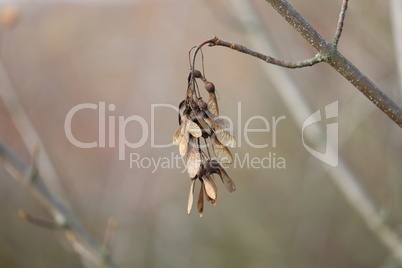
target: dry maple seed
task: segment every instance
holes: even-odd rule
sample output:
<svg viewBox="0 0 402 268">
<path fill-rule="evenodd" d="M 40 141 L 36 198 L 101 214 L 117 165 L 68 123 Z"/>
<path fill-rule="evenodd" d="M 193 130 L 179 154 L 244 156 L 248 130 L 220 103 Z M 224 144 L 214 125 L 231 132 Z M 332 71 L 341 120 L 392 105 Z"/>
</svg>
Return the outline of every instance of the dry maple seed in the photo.
<svg viewBox="0 0 402 268">
<path fill-rule="evenodd" d="M 194 191 L 196 180 L 200 181 L 200 187 L 197 204 L 198 213 L 202 217 L 204 209 L 204 197 L 209 202 L 215 206 L 217 205 L 217 188 L 213 174 L 217 174 L 229 192 L 233 192 L 236 188 L 234 183 L 223 168 L 221 164 L 227 164 L 232 163 L 233 159 L 228 147 L 236 147 L 236 140 L 230 132 L 230 125 L 227 120 L 219 117 L 219 112 L 217 100 L 215 92 L 215 85 L 207 80 L 200 71 L 192 69 L 188 76 L 188 82 L 186 90 L 186 97 L 179 105 L 179 127 L 173 136 L 173 144 L 179 146 L 179 153 L 184 158 L 186 165 L 186 169 L 191 182 L 187 211 L 190 213 L 192 208 Z M 209 97 L 207 102 L 203 101 L 199 91 L 197 80 L 198 78 L 204 83 L 204 87 L 208 93 Z M 211 147 L 215 157 L 211 157 L 209 147 Z"/>
<path fill-rule="evenodd" d="M 208 92 L 213 93 L 215 92 L 215 87 L 213 83 L 209 82 L 208 82 L 206 83 L 205 84 L 205 88 Z"/>
</svg>

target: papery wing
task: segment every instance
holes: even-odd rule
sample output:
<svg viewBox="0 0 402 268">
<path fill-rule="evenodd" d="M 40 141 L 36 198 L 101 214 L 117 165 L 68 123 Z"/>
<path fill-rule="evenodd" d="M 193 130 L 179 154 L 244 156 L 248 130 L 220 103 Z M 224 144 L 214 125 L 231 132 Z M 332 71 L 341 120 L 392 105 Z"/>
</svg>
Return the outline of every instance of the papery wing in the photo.
<svg viewBox="0 0 402 268">
<path fill-rule="evenodd" d="M 184 132 L 185 128 L 184 125 L 180 125 L 179 127 L 173 136 L 173 144 L 177 146 L 179 145 L 181 140 L 183 137 L 185 130 Z"/>
<path fill-rule="evenodd" d="M 201 128 L 202 132 L 204 132 L 208 135 L 211 135 L 211 130 L 210 126 L 206 123 L 204 119 L 199 116 L 197 116 L 197 121 L 198 121 Z"/>
<path fill-rule="evenodd" d="M 201 164 L 201 156 L 198 147 L 193 147 L 196 145 L 190 145 L 187 156 L 187 171 L 190 178 L 194 178 L 197 174 L 200 168 Z"/>
<path fill-rule="evenodd" d="M 216 198 L 214 199 L 212 199 L 208 197 L 208 201 L 215 206 L 217 206 L 217 187 L 215 183 L 213 175 L 212 174 L 208 176 L 210 181 L 212 184 L 215 190 L 216 194 Z"/>
<path fill-rule="evenodd" d="M 211 199 L 208 195 L 204 196 L 206 197 L 207 201 L 211 203 L 212 205 L 217 206 L 217 199 Z"/>
<path fill-rule="evenodd" d="M 188 99 L 192 99 L 193 97 L 193 92 L 191 82 L 189 82 L 189 83 L 186 94 Z"/>
<path fill-rule="evenodd" d="M 181 156 L 181 157 L 185 157 L 186 153 L 187 155 L 189 139 L 189 134 L 186 132 L 185 132 L 182 137 L 179 144 L 179 152 Z"/>
<path fill-rule="evenodd" d="M 202 110 L 204 111 L 208 119 L 209 117 L 210 121 L 213 121 L 218 117 L 212 113 L 207 109 Z M 211 122 L 212 125 L 210 126 L 213 127 L 211 126 L 217 123 L 213 122 L 213 123 Z"/>
<path fill-rule="evenodd" d="M 222 117 L 216 116 L 209 111 L 208 110 L 204 110 L 205 113 L 207 117 L 205 120 L 214 130 L 217 126 L 218 127 L 226 131 L 230 130 L 231 129 L 231 125 L 229 121 L 226 119 Z"/>
<path fill-rule="evenodd" d="M 214 92 L 210 92 L 209 94 L 209 98 L 208 102 L 207 107 L 210 112 L 216 116 L 219 116 L 219 110 L 215 93 Z"/>
<path fill-rule="evenodd" d="M 194 188 L 195 180 L 191 180 L 190 190 L 189 194 L 188 203 L 187 211 L 189 215 L 190 214 L 193 202 Z"/>
<path fill-rule="evenodd" d="M 228 132 L 231 130 L 231 126 L 229 121 L 226 119 L 222 117 L 216 117 L 214 120 L 215 123 L 222 129 Z"/>
<path fill-rule="evenodd" d="M 202 179 L 204 183 L 204 187 L 207 195 L 209 197 L 213 200 L 216 200 L 217 194 L 217 189 L 215 184 L 210 176 L 203 176 Z"/>
<path fill-rule="evenodd" d="M 190 119 L 187 123 L 187 126 L 186 126 L 189 133 L 194 137 L 198 138 L 202 136 L 202 132 L 200 128 L 196 123 L 191 120 Z"/>
<path fill-rule="evenodd" d="M 229 192 L 232 192 L 236 190 L 236 187 L 234 183 L 230 177 L 228 175 L 225 170 L 221 167 L 217 170 L 218 175 L 220 176 L 222 181 Z"/>
<path fill-rule="evenodd" d="M 186 107 L 185 100 L 183 100 L 179 105 L 179 113 L 178 117 L 179 121 L 179 125 L 183 124 L 182 123 L 182 120 L 181 120 L 183 116 L 186 109 Z"/>
<path fill-rule="evenodd" d="M 232 148 L 236 147 L 236 139 L 228 132 L 227 132 L 219 127 L 216 127 L 214 130 L 216 137 L 221 144 L 227 147 L 231 147 Z"/>
<path fill-rule="evenodd" d="M 233 158 L 231 153 L 228 148 L 221 144 L 217 139 L 218 138 L 211 136 L 213 150 L 215 155 L 221 164 L 222 163 L 229 164 L 233 162 Z"/>
<path fill-rule="evenodd" d="M 236 147 L 236 141 L 235 137 L 231 135 L 228 131 L 225 131 L 230 129 L 230 125 L 227 119 L 217 117 L 213 115 L 209 112 L 205 111 L 209 118 L 204 119 L 211 127 L 213 129 L 217 139 L 218 139 L 220 143 L 227 147 L 232 147 L 230 148 Z"/>
<path fill-rule="evenodd" d="M 197 204 L 198 212 L 200 216 L 201 218 L 203 214 L 203 203 L 204 199 L 203 197 L 204 191 L 203 182 L 201 182 L 201 186 L 198 200 Z"/>
</svg>

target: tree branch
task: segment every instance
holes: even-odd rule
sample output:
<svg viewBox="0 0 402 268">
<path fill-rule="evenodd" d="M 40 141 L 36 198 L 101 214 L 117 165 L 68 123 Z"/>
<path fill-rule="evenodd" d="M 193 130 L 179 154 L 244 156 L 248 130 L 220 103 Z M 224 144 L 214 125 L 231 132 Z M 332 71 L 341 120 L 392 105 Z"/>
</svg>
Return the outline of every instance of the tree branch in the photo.
<svg viewBox="0 0 402 268">
<path fill-rule="evenodd" d="M 53 217 L 54 222 L 35 218 L 22 211 L 19 212 L 20 217 L 36 225 L 47 228 L 64 230 L 74 249 L 83 257 L 99 267 L 108 267 L 112 268 L 119 267 L 100 243 L 93 238 L 81 224 L 72 211 L 54 194 L 50 191 L 44 183 L 35 166 L 31 168 L 26 165 L 9 150 L 5 145 L 0 142 L 0 160 L 8 172 L 17 180 L 28 187 L 32 193 L 50 212 Z"/>
<path fill-rule="evenodd" d="M 314 65 L 320 62 L 324 61 L 328 63 L 351 83 L 373 103 L 399 126 L 402 128 L 402 109 L 373 82 L 366 76 L 345 57 L 337 50 L 337 45 L 342 32 L 343 26 L 348 0 L 343 0 L 337 28 L 333 43 L 328 42 L 307 22 L 305 18 L 300 15 L 286 0 L 266 0 L 294 28 L 309 44 L 317 50 L 318 54 L 311 59 L 297 62 L 290 62 L 278 60 L 271 57 L 252 50 L 244 46 L 222 40 L 217 37 L 206 41 L 197 46 L 197 50 L 206 44 L 213 46 L 224 46 L 258 58 L 268 63 L 274 64 L 282 67 L 291 68 L 300 68 Z"/>
<path fill-rule="evenodd" d="M 360 91 L 372 102 L 393 120 L 398 126 L 402 128 L 402 109 L 385 94 L 380 89 L 380 88 L 361 72 L 348 60 L 338 51 L 335 45 L 327 42 L 302 16 L 285 0 L 266 0 L 285 19 L 295 30 L 299 32 L 310 45 L 314 47 L 327 63 L 328 63 L 351 83 Z M 339 36 L 334 38 L 334 40 L 339 40 L 342 28 L 344 16 L 347 6 L 347 1 L 344 0 L 342 6 L 337 33 Z"/>
<path fill-rule="evenodd" d="M 398 233 L 388 226 L 379 212 L 378 207 L 360 182 L 358 178 L 348 166 L 342 155 L 339 155 L 339 164 L 337 168 L 332 168 L 328 169 L 329 174 L 333 181 L 344 196 L 346 200 L 356 211 L 372 232 L 384 246 L 392 255 L 399 264 L 402 264 L 402 242 Z M 303 122 L 307 116 L 311 115 L 316 109 L 312 110 L 308 103 L 300 92 L 299 88 L 290 75 L 281 68 L 263 68 L 263 72 L 272 83 L 279 94 L 297 122 Z M 255 32 L 263 29 L 263 23 L 256 12 L 248 1 L 242 1 L 232 0 L 232 4 L 242 15 L 240 20 L 244 23 L 249 23 L 256 27 L 251 30 L 246 31 L 246 35 L 252 45 L 260 50 L 264 49 L 275 52 L 275 48 L 272 44 L 271 36 L 265 32 L 256 36 Z M 325 137 L 326 131 L 319 124 L 311 125 L 315 137 Z M 330 146 L 334 144 L 331 138 L 327 141 Z M 328 153 L 333 154 L 335 150 L 328 149 Z M 370 107 L 370 114 L 374 109 L 374 107 Z M 365 117 L 370 116 L 365 113 Z"/>
</svg>

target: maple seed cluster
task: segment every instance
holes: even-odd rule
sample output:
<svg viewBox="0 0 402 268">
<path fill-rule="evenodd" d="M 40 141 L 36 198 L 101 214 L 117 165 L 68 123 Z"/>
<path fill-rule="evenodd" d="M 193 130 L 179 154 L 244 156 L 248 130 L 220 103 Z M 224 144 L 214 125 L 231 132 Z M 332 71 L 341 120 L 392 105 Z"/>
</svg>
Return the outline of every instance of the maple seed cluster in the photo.
<svg viewBox="0 0 402 268">
<path fill-rule="evenodd" d="M 223 168 L 221 164 L 231 164 L 233 159 L 228 147 L 236 147 L 236 139 L 229 133 L 230 125 L 227 120 L 219 117 L 219 112 L 214 84 L 205 79 L 201 72 L 195 70 L 190 72 L 188 79 L 188 84 L 186 98 L 179 104 L 179 127 L 173 137 L 173 144 L 179 146 L 179 153 L 185 159 L 187 172 L 191 180 L 190 192 L 188 202 L 188 213 L 190 213 L 193 204 L 194 186 L 198 179 L 201 184 L 197 205 L 199 216 L 203 215 L 204 198 L 212 204 L 217 206 L 217 188 L 215 183 L 214 174 L 218 175 L 229 192 L 233 192 L 236 188 L 234 183 Z M 197 78 L 204 83 L 204 87 L 209 94 L 209 98 L 207 103 L 203 101 L 198 89 Z M 211 147 L 215 157 L 211 158 L 209 147 Z"/>
</svg>

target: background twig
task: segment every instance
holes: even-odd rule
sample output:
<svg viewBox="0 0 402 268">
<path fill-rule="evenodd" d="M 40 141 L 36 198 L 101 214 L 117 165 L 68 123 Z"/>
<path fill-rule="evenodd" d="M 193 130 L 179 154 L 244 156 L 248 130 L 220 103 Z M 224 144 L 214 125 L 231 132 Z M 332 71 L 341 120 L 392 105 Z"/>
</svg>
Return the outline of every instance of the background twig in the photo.
<svg viewBox="0 0 402 268">
<path fill-rule="evenodd" d="M 82 254 L 82 250 L 77 252 L 81 258 L 83 263 L 87 267 L 104 267 L 119 267 L 108 255 L 107 250 L 101 251 L 102 247 L 82 225 L 73 213 L 67 200 L 66 195 L 59 182 L 57 174 L 48 156 L 34 127 L 21 104 L 16 93 L 12 82 L 5 67 L 0 60 L 0 96 L 9 112 L 13 122 L 20 134 L 27 148 L 39 147 L 41 150 L 41 154 L 32 158 L 34 163 L 31 168 L 26 165 L 11 152 L 4 144 L 0 143 L 0 157 L 10 174 L 21 183 L 28 186 L 32 193 L 51 214 L 53 218 L 54 222 L 39 219 L 20 211 L 20 216 L 27 221 L 43 227 L 47 227 L 53 229 L 58 228 L 65 229 L 69 234 L 73 233 L 76 240 L 69 239 L 74 248 L 85 248 L 86 254 Z M 40 169 L 41 175 L 37 174 Z"/>
<path fill-rule="evenodd" d="M 380 215 L 376 206 L 357 178 L 350 169 L 345 161 L 340 157 L 338 167 L 327 169 L 333 180 L 333 181 L 349 203 L 362 218 L 370 229 L 378 238 L 398 262 L 402 266 L 402 242 L 397 234 L 392 231 L 384 222 Z M 266 68 L 266 64 L 261 64 L 261 68 L 263 68 L 265 75 L 275 84 L 275 88 L 291 112 L 294 118 L 298 122 L 302 122 L 313 112 L 310 106 L 304 97 L 300 94 L 300 90 L 287 72 L 280 68 Z M 260 20 L 258 15 L 250 4 L 246 2 L 232 1 L 232 3 L 243 16 L 243 24 L 250 24 L 258 27 L 259 31 L 254 30 L 245 32 L 251 44 L 258 50 L 267 50 L 272 51 L 278 54 L 273 46 L 270 37 L 263 29 L 263 24 Z M 317 137 L 324 136 L 323 130 L 315 125 L 313 135 Z M 329 150 L 329 152 L 335 152 L 335 150 Z M 328 141 L 330 145 L 334 142 Z"/>
<path fill-rule="evenodd" d="M 92 235 L 87 232 L 73 213 L 54 193 L 50 191 L 44 183 L 40 175 L 36 175 L 27 182 L 23 180 L 26 176 L 30 174 L 30 168 L 27 166 L 10 151 L 5 145 L 0 142 L 0 159 L 7 170 L 15 179 L 28 186 L 32 193 L 51 213 L 54 219 L 53 227 L 59 226 L 59 228 L 65 230 L 66 234 L 73 246 L 80 255 L 81 257 L 85 258 L 84 265 L 88 259 L 92 263 L 87 267 L 92 267 L 94 263 L 98 267 L 119 267 L 109 256 L 104 248 L 101 253 L 102 245 L 95 240 Z M 25 213 L 20 212 L 20 216 L 35 224 L 47 228 L 50 223 L 35 219 Z"/>
<path fill-rule="evenodd" d="M 338 51 L 335 46 L 325 40 L 289 3 L 285 0 L 266 0 L 285 19 L 305 40 L 319 52 L 327 63 L 328 63 L 351 83 L 373 103 L 392 119 L 396 124 L 402 128 L 402 109 L 391 99 L 375 84 Z"/>
<path fill-rule="evenodd" d="M 390 9 L 393 34 L 395 51 L 396 57 L 395 56 L 398 70 L 399 89 L 399 93 L 400 99 L 402 96 L 402 33 L 402 1 L 398 0 L 390 0 Z"/>
</svg>

